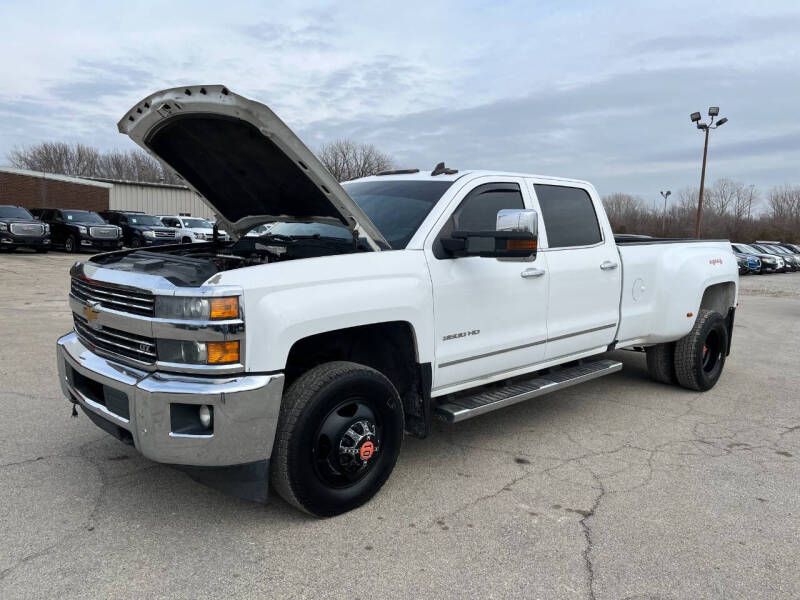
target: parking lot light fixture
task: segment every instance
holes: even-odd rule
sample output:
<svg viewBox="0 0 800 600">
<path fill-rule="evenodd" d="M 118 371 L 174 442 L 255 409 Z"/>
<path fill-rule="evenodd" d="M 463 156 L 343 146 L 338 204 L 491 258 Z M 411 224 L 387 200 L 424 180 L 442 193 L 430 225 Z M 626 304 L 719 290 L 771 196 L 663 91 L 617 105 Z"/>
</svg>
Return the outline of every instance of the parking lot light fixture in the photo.
<svg viewBox="0 0 800 600">
<path fill-rule="evenodd" d="M 671 190 L 665 191 L 660 191 L 661 196 L 664 198 L 664 208 L 662 220 L 662 237 L 665 237 L 666 231 L 666 217 L 667 199 L 671 194 Z"/>
<path fill-rule="evenodd" d="M 706 168 L 709 136 L 710 131 L 717 128 L 726 123 L 728 119 L 724 117 L 718 120 L 715 125 L 715 120 L 719 113 L 719 107 L 711 106 L 708 112 L 710 119 L 709 123 L 700 122 L 701 115 L 698 111 L 690 114 L 690 121 L 696 124 L 697 129 L 705 131 L 705 137 L 701 176 L 696 223 L 696 238 L 700 238 L 701 233 L 702 213 L 702 208 L 704 189 L 704 184 Z"/>
</svg>

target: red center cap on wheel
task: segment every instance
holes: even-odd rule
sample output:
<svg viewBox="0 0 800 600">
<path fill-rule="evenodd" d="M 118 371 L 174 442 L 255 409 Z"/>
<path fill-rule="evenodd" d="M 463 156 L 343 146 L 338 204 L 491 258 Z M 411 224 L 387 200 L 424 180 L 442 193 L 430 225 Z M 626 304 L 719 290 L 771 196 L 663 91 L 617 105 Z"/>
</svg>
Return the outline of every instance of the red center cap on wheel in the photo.
<svg viewBox="0 0 800 600">
<path fill-rule="evenodd" d="M 366 441 L 361 445 L 360 450 L 360 458 L 365 461 L 370 459 L 374 452 L 374 444 L 370 441 Z"/>
</svg>

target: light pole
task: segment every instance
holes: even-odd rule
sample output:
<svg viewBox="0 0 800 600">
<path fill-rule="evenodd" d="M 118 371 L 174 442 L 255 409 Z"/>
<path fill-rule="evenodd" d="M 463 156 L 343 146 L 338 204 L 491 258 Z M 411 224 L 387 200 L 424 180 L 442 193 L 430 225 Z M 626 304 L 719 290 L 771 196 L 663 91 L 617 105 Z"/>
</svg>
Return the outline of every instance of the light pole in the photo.
<svg viewBox="0 0 800 600">
<path fill-rule="evenodd" d="M 697 112 L 690 114 L 691 123 L 696 123 L 697 129 L 705 131 L 705 141 L 698 204 L 696 227 L 696 238 L 700 238 L 702 215 L 702 207 L 704 188 L 704 182 L 706 167 L 709 133 L 711 129 L 716 129 L 724 124 L 729 120 L 726 118 L 720 118 L 715 125 L 714 122 L 715 118 L 719 115 L 719 107 L 709 107 L 708 113 L 710 120 L 708 124 L 700 122 L 701 117 L 701 113 Z"/>
<path fill-rule="evenodd" d="M 664 208 L 662 222 L 662 237 L 665 237 L 666 231 L 666 219 L 667 199 L 671 194 L 670 189 L 665 192 L 660 190 L 660 193 L 664 199 Z"/>
</svg>

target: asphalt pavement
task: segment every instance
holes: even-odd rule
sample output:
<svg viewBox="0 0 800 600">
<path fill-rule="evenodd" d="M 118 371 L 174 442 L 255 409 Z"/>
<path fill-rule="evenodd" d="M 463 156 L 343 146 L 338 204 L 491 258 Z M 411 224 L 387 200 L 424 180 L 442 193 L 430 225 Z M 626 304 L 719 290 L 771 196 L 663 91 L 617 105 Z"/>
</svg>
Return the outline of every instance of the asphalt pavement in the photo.
<svg viewBox="0 0 800 600">
<path fill-rule="evenodd" d="M 333 519 L 309 519 L 274 496 L 267 506 L 238 500 L 197 484 L 179 471 L 149 461 L 94 426 L 83 414 L 75 419 L 57 384 L 54 340 L 72 327 L 67 302 L 69 255 L 20 253 L 0 256 L 0 598 L 174 597 L 179 598 L 469 598 L 800 598 L 800 273 L 743 277 L 732 351 L 718 386 L 703 394 L 650 382 L 642 353 L 622 351 L 609 354 L 626 365 L 622 372 L 455 425 L 438 424 L 428 440 L 406 439 L 396 470 L 382 491 L 367 506 Z"/>
</svg>

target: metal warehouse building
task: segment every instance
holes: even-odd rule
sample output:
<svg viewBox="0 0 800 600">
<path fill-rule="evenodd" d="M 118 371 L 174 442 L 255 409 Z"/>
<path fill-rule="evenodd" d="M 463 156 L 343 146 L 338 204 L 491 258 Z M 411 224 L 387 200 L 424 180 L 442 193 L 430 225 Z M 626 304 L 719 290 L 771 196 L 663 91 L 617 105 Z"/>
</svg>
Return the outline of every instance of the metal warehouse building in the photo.
<svg viewBox="0 0 800 600">
<path fill-rule="evenodd" d="M 61 208 L 91 210 L 97 212 L 108 209 L 140 211 L 151 214 L 180 214 L 210 218 L 214 216 L 197 195 L 185 186 L 157 183 L 135 182 L 109 179 L 67 176 L 6 167 L 0 167 L 0 205 L 7 204 L 22 206 L 28 208 Z"/>
</svg>

